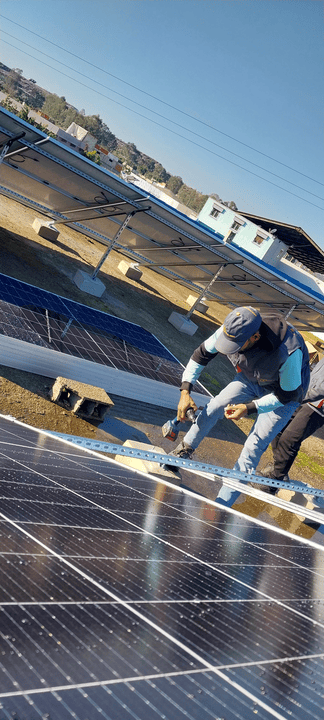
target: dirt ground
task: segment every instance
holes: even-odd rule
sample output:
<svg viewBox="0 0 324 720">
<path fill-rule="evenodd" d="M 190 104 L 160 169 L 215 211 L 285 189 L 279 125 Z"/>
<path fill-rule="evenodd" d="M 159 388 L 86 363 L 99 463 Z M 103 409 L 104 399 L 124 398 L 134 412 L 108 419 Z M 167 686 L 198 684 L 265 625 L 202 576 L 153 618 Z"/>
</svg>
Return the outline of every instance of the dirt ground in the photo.
<svg viewBox="0 0 324 720">
<path fill-rule="evenodd" d="M 1 272 L 36 286 L 138 324 L 152 333 L 184 364 L 198 345 L 222 323 L 229 309 L 214 302 L 209 302 L 209 309 L 206 315 L 195 312 L 192 318 L 198 326 L 198 331 L 191 337 L 180 333 L 167 321 L 172 311 L 187 312 L 189 308 L 185 300 L 193 292 L 145 267 L 139 283 L 126 278 L 118 268 L 122 255 L 112 251 L 101 268 L 99 275 L 107 289 L 99 300 L 80 291 L 72 280 L 78 268 L 90 272 L 97 265 L 106 247 L 60 224 L 59 238 L 54 242 L 47 241 L 36 234 L 32 227 L 36 216 L 33 210 L 1 195 L 0 200 L 0 240 Z M 137 408 L 131 403 L 120 402 L 114 397 L 115 405 L 111 417 L 120 424 L 118 432 L 106 422 L 102 426 L 84 420 L 49 400 L 48 394 L 54 380 L 0 365 L 0 413 L 11 415 L 24 422 L 39 428 L 111 441 L 117 437 L 123 442 L 129 428 L 129 437 L 147 438 L 147 442 L 160 445 L 170 452 L 170 444 L 161 438 L 160 427 L 171 415 L 166 408 L 147 408 L 145 422 L 139 420 Z M 199 449 L 199 460 L 211 462 L 230 468 L 235 461 L 251 425 L 251 419 L 243 419 L 238 423 L 222 420 L 211 436 L 205 439 Z M 317 487 L 324 487 L 324 432 L 320 431 L 305 442 L 291 472 L 292 478 L 309 482 Z M 202 383 L 212 392 L 218 392 L 233 376 L 233 368 L 225 357 L 219 356 L 201 376 Z M 263 456 L 261 467 L 272 457 L 269 449 Z"/>
</svg>

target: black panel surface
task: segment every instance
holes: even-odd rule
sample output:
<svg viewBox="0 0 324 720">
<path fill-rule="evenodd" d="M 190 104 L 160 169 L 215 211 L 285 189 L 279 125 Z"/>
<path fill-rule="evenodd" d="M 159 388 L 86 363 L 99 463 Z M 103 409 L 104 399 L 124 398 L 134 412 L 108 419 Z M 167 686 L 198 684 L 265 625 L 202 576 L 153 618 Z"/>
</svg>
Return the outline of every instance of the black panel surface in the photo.
<svg viewBox="0 0 324 720">
<path fill-rule="evenodd" d="M 249 720 L 254 717 L 305 720 L 322 720 L 324 636 L 323 597 L 323 547 L 312 541 L 305 541 L 194 496 L 122 466 L 2 417 L 0 421 L 0 535 L 1 601 L 0 718 L 26 720 L 48 717 L 52 720 L 139 719 Z"/>
</svg>

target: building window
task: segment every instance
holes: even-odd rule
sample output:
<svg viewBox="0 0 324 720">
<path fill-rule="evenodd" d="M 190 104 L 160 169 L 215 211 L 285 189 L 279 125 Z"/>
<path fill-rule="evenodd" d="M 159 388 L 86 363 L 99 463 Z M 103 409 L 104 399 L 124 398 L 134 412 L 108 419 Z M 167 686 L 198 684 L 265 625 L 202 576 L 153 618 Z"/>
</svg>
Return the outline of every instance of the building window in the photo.
<svg viewBox="0 0 324 720">
<path fill-rule="evenodd" d="M 235 220 L 231 226 L 231 230 L 235 232 L 236 232 L 240 229 L 241 225 L 242 224 L 236 221 Z"/>
<path fill-rule="evenodd" d="M 210 214 L 211 217 L 216 218 L 225 211 L 224 210 L 224 209 L 220 203 L 214 202 Z"/>
<path fill-rule="evenodd" d="M 258 244 L 256 245 L 260 245 L 264 242 L 264 238 L 259 235 L 256 235 L 256 236 L 253 241 L 253 243 Z"/>
<path fill-rule="evenodd" d="M 258 245 L 260 246 L 264 241 L 265 240 L 269 238 L 269 234 L 265 231 L 260 228 L 259 228 L 255 237 L 253 240 L 253 243 Z"/>
<path fill-rule="evenodd" d="M 240 218 L 236 217 L 235 217 L 230 228 L 230 231 L 228 237 L 226 238 L 226 242 L 230 242 L 234 240 L 236 235 L 236 234 L 241 227 L 245 225 L 245 221 Z"/>
</svg>

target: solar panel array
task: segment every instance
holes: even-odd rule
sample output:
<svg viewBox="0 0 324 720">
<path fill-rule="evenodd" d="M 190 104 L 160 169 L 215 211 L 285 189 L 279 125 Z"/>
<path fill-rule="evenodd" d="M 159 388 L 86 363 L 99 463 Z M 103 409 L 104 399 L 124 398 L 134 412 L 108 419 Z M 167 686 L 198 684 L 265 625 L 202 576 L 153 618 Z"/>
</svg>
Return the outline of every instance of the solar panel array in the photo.
<svg viewBox="0 0 324 720">
<path fill-rule="evenodd" d="M 11 337 L 87 360 L 179 387 L 183 370 L 181 364 L 154 335 L 137 325 L 30 285 L 10 277 L 0 274 L 0 334 Z M 206 394 L 201 384 L 196 383 L 195 392 Z M 67 325 L 72 319 L 72 325 Z"/>
<path fill-rule="evenodd" d="M 26 720 L 38 718 L 89 720 L 155 720 L 246 720 L 253 717 L 304 720 L 323 720 L 323 574 L 323 545 L 298 538 L 184 491 L 59 441 L 20 423 L 14 423 L 1 416 L 0 420 L 1 506 L 0 518 L 2 583 L 1 594 L 0 718 Z"/>
<path fill-rule="evenodd" d="M 208 291 L 208 297 L 226 305 L 252 304 L 261 309 L 269 307 L 279 309 L 286 313 L 290 311 L 293 324 L 298 328 L 324 331 L 324 301 L 321 293 L 311 292 L 307 286 L 293 280 L 234 245 L 222 243 L 222 237 L 152 197 L 70 150 L 36 130 L 23 121 L 4 110 L 0 110 L 0 144 L 18 132 L 25 131 L 25 137 L 13 143 L 0 168 L 0 191 L 66 224 L 106 245 L 110 245 L 126 216 L 135 212 L 113 247 L 142 266 L 146 264 L 161 274 L 173 279 L 200 294 L 204 292 L 221 267 L 220 275 Z"/>
</svg>

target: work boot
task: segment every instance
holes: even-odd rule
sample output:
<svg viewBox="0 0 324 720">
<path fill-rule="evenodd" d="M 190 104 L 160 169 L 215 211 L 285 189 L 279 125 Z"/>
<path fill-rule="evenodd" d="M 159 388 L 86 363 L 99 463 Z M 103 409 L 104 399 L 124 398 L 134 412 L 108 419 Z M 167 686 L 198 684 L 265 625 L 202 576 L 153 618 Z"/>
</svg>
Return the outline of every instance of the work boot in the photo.
<svg viewBox="0 0 324 720">
<path fill-rule="evenodd" d="M 191 459 L 192 456 L 194 452 L 194 450 L 188 445 L 185 442 L 181 441 L 181 443 L 169 454 L 178 457 L 182 459 Z"/>
<path fill-rule="evenodd" d="M 274 463 L 268 463 L 265 467 L 260 470 L 258 470 L 258 474 L 265 477 L 270 477 L 274 476 L 272 475 L 274 471 Z"/>
<path fill-rule="evenodd" d="M 191 459 L 194 451 L 189 445 L 182 441 L 169 455 L 183 459 Z M 172 462 L 165 464 L 164 468 L 165 467 L 174 470 L 180 466 L 172 465 Z"/>
<path fill-rule="evenodd" d="M 280 488 L 266 485 L 264 485 L 252 482 L 248 482 L 249 486 L 255 489 L 260 490 L 267 494 L 275 495 L 278 489 Z"/>
<path fill-rule="evenodd" d="M 274 464 L 270 463 L 262 469 L 258 471 L 258 475 L 272 479 L 284 482 L 289 482 L 290 480 L 288 474 L 286 474 L 280 477 L 276 476 L 274 470 Z"/>
</svg>

